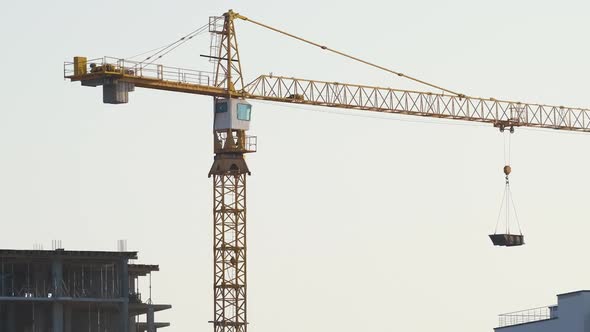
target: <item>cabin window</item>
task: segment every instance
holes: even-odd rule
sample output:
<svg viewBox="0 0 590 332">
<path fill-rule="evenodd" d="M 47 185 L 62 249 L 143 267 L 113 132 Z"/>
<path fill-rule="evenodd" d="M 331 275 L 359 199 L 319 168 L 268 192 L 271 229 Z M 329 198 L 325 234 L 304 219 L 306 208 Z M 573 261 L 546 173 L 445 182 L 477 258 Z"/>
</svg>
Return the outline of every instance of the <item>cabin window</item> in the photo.
<svg viewBox="0 0 590 332">
<path fill-rule="evenodd" d="M 237 106 L 237 116 L 238 120 L 246 121 L 250 121 L 251 115 L 251 105 L 238 103 Z"/>
<path fill-rule="evenodd" d="M 215 113 L 223 113 L 227 112 L 228 108 L 228 104 L 225 102 L 220 102 L 222 103 L 217 103 L 215 106 Z"/>
</svg>

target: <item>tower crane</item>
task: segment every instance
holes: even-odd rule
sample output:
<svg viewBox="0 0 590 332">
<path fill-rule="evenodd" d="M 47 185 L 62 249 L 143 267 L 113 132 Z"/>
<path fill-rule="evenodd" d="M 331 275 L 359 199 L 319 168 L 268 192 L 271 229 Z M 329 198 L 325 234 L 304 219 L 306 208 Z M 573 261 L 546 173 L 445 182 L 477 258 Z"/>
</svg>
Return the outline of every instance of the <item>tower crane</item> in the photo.
<svg viewBox="0 0 590 332">
<path fill-rule="evenodd" d="M 103 86 L 103 103 L 118 104 L 128 102 L 128 96 L 136 87 L 210 96 L 214 99 L 214 159 L 208 176 L 213 177 L 214 255 L 214 316 L 212 321 L 215 332 L 247 332 L 246 271 L 246 176 L 251 174 L 244 155 L 256 152 L 256 137 L 247 135 L 251 118 L 251 106 L 247 100 L 261 100 L 284 103 L 351 109 L 366 112 L 395 113 L 416 116 L 488 123 L 503 130 L 508 129 L 512 132 L 515 127 L 534 127 L 569 131 L 590 132 L 590 109 L 518 102 L 488 98 L 471 97 L 369 62 L 264 24 L 229 10 L 220 17 L 210 17 L 209 30 L 217 40 L 216 52 L 210 56 L 217 66 L 213 73 L 165 66 L 152 62 L 105 57 L 90 60 L 85 57 L 74 57 L 73 62 L 64 63 L 64 77 L 85 86 Z M 245 85 L 235 28 L 236 20 L 245 21 L 312 45 L 324 51 L 331 52 L 433 88 L 441 93 L 416 91 L 269 75 L 260 75 Z M 128 332 L 128 325 L 120 330 Z"/>
</svg>

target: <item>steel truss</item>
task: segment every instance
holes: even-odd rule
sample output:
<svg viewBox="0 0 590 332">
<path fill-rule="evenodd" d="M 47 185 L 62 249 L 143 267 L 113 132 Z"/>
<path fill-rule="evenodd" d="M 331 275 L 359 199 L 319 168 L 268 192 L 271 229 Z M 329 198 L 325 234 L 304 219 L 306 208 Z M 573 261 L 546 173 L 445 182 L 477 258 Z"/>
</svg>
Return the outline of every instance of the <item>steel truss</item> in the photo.
<svg viewBox="0 0 590 332">
<path fill-rule="evenodd" d="M 215 22 L 222 19 L 218 18 L 210 18 L 210 32 L 221 36 L 219 46 L 218 44 L 219 51 L 217 59 L 217 64 L 215 72 L 215 86 L 225 88 L 230 91 L 234 91 L 242 89 L 244 84 L 243 82 L 242 71 L 239 55 L 237 39 L 234 26 L 234 18 L 238 15 L 230 11 L 224 14 L 223 27 L 220 31 L 212 22 Z"/>
<path fill-rule="evenodd" d="M 224 170 L 218 173 L 213 173 L 214 191 L 214 322 L 214 332 L 245 332 L 247 328 L 246 301 L 246 173 Z"/>
<path fill-rule="evenodd" d="M 412 115 L 489 123 L 501 128 L 515 126 L 521 126 L 590 132 L 590 110 L 586 109 L 498 100 L 493 98 L 489 99 L 387 88 L 274 76 L 262 75 L 244 87 L 244 94 L 247 98 L 281 102 L 287 102 L 330 107 Z"/>
</svg>

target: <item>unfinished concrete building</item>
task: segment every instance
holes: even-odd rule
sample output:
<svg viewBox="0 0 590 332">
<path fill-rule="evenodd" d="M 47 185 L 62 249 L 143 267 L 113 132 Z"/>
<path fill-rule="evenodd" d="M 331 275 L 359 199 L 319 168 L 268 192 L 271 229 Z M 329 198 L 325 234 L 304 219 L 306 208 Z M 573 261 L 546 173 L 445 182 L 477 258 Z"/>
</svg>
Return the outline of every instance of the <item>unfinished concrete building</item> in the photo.
<svg viewBox="0 0 590 332">
<path fill-rule="evenodd" d="M 103 251 L 67 251 L 63 249 L 51 250 L 8 250 L 0 249 L 0 332 L 76 332 L 80 331 L 97 332 L 132 332 L 143 331 L 154 332 L 159 328 L 169 326 L 169 323 L 157 323 L 154 318 L 154 312 L 170 309 L 171 305 L 153 304 L 149 298 L 143 302 L 138 285 L 138 279 L 159 270 L 158 265 L 129 264 L 130 260 L 137 259 L 137 252 Z"/>
</svg>

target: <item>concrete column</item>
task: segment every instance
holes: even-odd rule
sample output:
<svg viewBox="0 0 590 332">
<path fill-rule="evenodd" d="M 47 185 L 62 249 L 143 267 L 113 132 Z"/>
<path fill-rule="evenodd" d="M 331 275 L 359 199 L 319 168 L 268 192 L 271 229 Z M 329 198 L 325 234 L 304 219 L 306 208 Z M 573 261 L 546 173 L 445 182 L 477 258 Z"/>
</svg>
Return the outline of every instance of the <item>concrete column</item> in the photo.
<svg viewBox="0 0 590 332">
<path fill-rule="evenodd" d="M 64 307 L 65 320 L 64 329 L 65 332 L 72 332 L 72 306 L 73 305 L 69 304 Z"/>
<path fill-rule="evenodd" d="M 58 258 L 53 260 L 52 265 L 52 283 L 54 290 L 52 294 L 53 304 L 53 325 L 53 332 L 64 332 L 64 319 L 63 304 L 58 300 L 62 296 L 63 272 L 63 263 L 61 259 Z"/>
<path fill-rule="evenodd" d="M 64 332 L 64 313 L 63 304 L 60 302 L 54 302 L 53 305 L 53 325 L 52 323 L 53 328 L 52 332 Z"/>
<path fill-rule="evenodd" d="M 34 304 L 33 305 L 35 308 L 34 313 L 35 311 L 35 317 L 34 315 L 33 321 L 34 331 L 42 331 L 48 327 L 48 324 L 51 318 L 49 316 L 49 312 L 45 310 L 45 309 L 42 305 Z"/>
<path fill-rule="evenodd" d="M 136 278 L 129 278 L 129 288 L 130 292 L 135 294 L 136 292 Z"/>
<path fill-rule="evenodd" d="M 128 259 L 122 259 L 120 264 L 119 272 L 119 276 L 121 283 L 121 295 L 122 301 L 120 307 L 120 332 L 129 332 L 129 284 Z"/>
<path fill-rule="evenodd" d="M 130 315 L 129 322 L 129 331 L 132 332 L 136 332 L 137 330 L 137 328 L 135 316 L 131 317 Z"/>
<path fill-rule="evenodd" d="M 1 303 L 0 304 L 0 332 L 6 332 L 6 326 L 5 328 L 6 323 L 6 319 L 7 320 L 5 316 L 6 314 L 6 306 Z"/>
<path fill-rule="evenodd" d="M 137 296 L 136 289 L 136 277 L 129 277 L 129 292 L 135 294 L 133 295 Z M 137 331 L 136 322 L 136 316 L 130 316 L 129 319 L 129 330 L 133 332 Z"/>
<path fill-rule="evenodd" d="M 55 259 L 52 263 L 52 283 L 54 290 L 52 296 L 54 298 L 63 296 L 62 292 L 63 286 L 62 288 L 63 276 L 63 263 L 61 259 Z"/>
<path fill-rule="evenodd" d="M 7 307 L 7 316 L 6 331 L 9 332 L 16 332 L 16 306 L 14 303 L 10 303 Z"/>
<path fill-rule="evenodd" d="M 5 296 L 5 278 L 6 280 L 5 267 L 3 260 L 0 264 L 0 296 Z"/>
<path fill-rule="evenodd" d="M 146 316 L 147 328 L 147 332 L 156 332 L 156 330 L 154 322 L 154 309 L 152 305 L 149 305 L 148 310 Z"/>
</svg>

